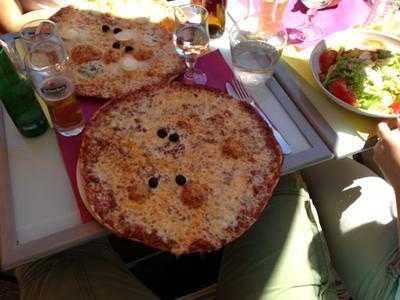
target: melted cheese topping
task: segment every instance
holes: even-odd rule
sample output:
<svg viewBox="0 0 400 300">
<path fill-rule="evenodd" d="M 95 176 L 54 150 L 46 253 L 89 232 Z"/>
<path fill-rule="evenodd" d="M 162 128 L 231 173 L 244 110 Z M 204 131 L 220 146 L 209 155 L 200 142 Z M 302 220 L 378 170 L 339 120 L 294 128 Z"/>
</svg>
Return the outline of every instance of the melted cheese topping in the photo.
<svg viewBox="0 0 400 300">
<path fill-rule="evenodd" d="M 142 226 L 147 234 L 156 233 L 164 242 L 173 241 L 177 243 L 171 251 L 178 254 L 188 252 L 192 244 L 198 241 L 208 241 L 214 249 L 221 247 L 223 242 L 230 241 L 247 228 L 242 228 L 239 233 L 233 230 L 239 225 L 238 219 L 243 218 L 246 227 L 251 225 L 266 202 L 270 192 L 266 187 L 269 181 L 275 184 L 280 170 L 281 156 L 277 155 L 277 150 L 268 143 L 265 126 L 251 113 L 229 97 L 200 89 L 183 89 L 169 86 L 147 94 L 136 95 L 110 106 L 99 113 L 87 128 L 83 149 L 94 149 L 99 141 L 104 141 L 104 146 L 101 151 L 89 154 L 92 162 L 83 167 L 82 173 L 94 175 L 104 190 L 112 191 L 119 209 L 108 211 L 106 217 L 118 221 L 122 216 L 128 223 Z M 163 127 L 170 135 L 175 133 L 179 134 L 179 142 L 171 142 L 168 137 L 160 138 L 156 132 Z M 182 200 L 185 189 L 193 201 L 203 201 L 196 207 L 191 207 Z M 187 180 L 185 187 L 179 185 L 174 181 L 177 175 L 184 175 Z M 160 178 L 157 188 L 149 188 L 148 181 L 152 177 Z M 123 232 L 125 228 L 115 225 L 115 230 Z M 92 211 L 95 210 L 96 195 L 94 194 Z"/>
<path fill-rule="evenodd" d="M 139 70 L 144 68 L 148 66 L 148 63 L 141 61 L 139 61 L 134 58 L 130 56 L 124 56 L 121 60 L 120 62 L 121 68 L 125 70 L 126 71 L 132 71 L 136 69 Z"/>
<path fill-rule="evenodd" d="M 133 30 L 127 29 L 128 30 L 123 30 L 114 35 L 115 39 L 119 41 L 127 41 L 132 40 L 138 37 L 137 33 Z"/>
</svg>

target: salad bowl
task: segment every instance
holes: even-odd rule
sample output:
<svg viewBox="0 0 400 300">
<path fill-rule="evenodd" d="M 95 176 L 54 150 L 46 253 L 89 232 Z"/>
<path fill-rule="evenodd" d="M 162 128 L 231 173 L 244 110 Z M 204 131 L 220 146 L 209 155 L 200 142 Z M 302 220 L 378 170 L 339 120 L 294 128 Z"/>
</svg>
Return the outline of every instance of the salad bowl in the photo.
<svg viewBox="0 0 400 300">
<path fill-rule="evenodd" d="M 327 36 L 316 45 L 311 54 L 309 63 L 314 78 L 327 97 L 337 104 L 353 112 L 361 115 L 376 118 L 395 118 L 400 117 L 400 39 L 374 31 L 346 30 Z M 332 49 L 333 57 L 328 65 L 322 65 L 321 55 L 326 56 L 327 49 Z M 380 66 L 391 59 L 390 66 L 385 66 L 381 72 Z M 351 91 L 353 85 L 357 85 L 357 90 Z M 349 89 L 350 96 L 342 94 Z M 345 61 L 347 55 L 351 59 Z M 350 60 L 358 54 L 356 59 Z M 363 65 L 357 66 L 357 62 Z M 396 61 L 392 62 L 395 57 Z"/>
</svg>

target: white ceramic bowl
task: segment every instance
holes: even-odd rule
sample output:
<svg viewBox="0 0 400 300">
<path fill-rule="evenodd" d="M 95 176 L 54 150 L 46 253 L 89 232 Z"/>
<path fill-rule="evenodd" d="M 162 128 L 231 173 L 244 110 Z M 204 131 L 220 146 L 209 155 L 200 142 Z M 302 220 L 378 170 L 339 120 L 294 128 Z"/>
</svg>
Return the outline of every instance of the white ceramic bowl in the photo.
<svg viewBox="0 0 400 300">
<path fill-rule="evenodd" d="M 311 54 L 309 63 L 310 63 L 311 70 L 314 78 L 323 91 L 328 97 L 330 99 L 339 105 L 351 111 L 361 115 L 377 118 L 395 118 L 400 115 L 400 114 L 391 114 L 375 112 L 355 107 L 339 99 L 329 92 L 322 84 L 319 78 L 320 71 L 319 62 L 319 58 L 323 51 L 329 48 L 339 49 L 337 48 L 342 47 L 349 49 L 356 48 L 368 49 L 366 48 L 377 49 L 385 49 L 393 51 L 400 52 L 400 39 L 377 32 L 372 31 L 346 30 L 327 36 L 316 45 Z"/>
</svg>

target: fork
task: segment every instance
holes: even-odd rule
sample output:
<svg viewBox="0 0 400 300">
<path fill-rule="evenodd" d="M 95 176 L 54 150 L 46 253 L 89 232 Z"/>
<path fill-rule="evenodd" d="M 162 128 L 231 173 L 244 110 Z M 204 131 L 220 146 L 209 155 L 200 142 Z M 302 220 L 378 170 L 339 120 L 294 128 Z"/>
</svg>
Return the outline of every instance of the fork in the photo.
<svg viewBox="0 0 400 300">
<path fill-rule="evenodd" d="M 248 92 L 242 82 L 234 78 L 231 82 L 231 84 L 235 93 L 239 99 L 248 103 L 256 109 L 256 110 L 269 126 L 272 130 L 273 134 L 275 138 L 279 144 L 282 150 L 283 154 L 290 154 L 291 150 L 290 146 L 281 134 L 275 127 L 272 123 L 269 118 L 264 112 L 255 100 L 253 96 Z"/>
</svg>

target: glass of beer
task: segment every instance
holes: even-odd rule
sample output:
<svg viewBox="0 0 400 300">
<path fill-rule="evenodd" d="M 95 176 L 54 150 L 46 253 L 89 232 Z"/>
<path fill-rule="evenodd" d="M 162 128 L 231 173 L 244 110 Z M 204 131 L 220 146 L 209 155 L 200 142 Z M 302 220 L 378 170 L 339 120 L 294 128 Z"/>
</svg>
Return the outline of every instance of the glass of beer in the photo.
<svg viewBox="0 0 400 300">
<path fill-rule="evenodd" d="M 260 0 L 259 14 L 260 18 L 259 19 L 261 23 L 260 25 L 262 30 L 266 32 L 278 32 L 281 28 L 284 14 L 288 1 L 289 0 Z"/>
<path fill-rule="evenodd" d="M 37 19 L 39 20 L 34 20 L 27 23 L 23 25 L 19 33 L 25 52 L 28 52 L 38 43 L 46 41 L 51 41 L 62 45 L 62 40 L 58 33 L 57 24 L 49 20 L 41 19 Z M 63 54 L 66 58 L 68 55 L 63 47 Z"/>
<path fill-rule="evenodd" d="M 208 24 L 209 34 L 211 39 L 217 38 L 223 35 L 225 27 L 225 13 L 227 5 L 227 0 L 192 0 L 192 3 L 203 6 L 208 12 Z"/>
<path fill-rule="evenodd" d="M 55 128 L 62 136 L 74 136 L 80 134 L 84 127 L 84 119 L 80 105 L 75 96 L 74 91 L 74 86 L 69 69 L 69 58 L 64 56 L 65 50 L 60 44 L 50 41 L 44 41 L 35 45 L 26 56 L 26 66 L 35 88 L 39 95 L 45 102 Z"/>
</svg>

